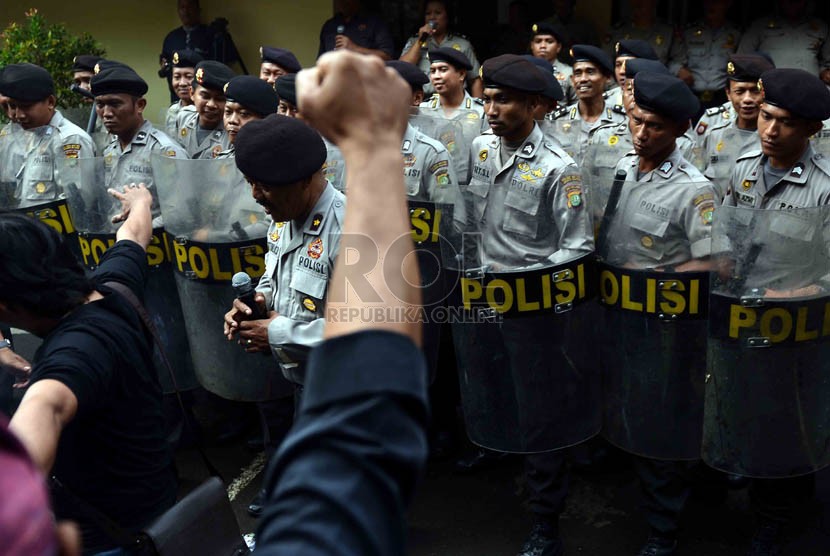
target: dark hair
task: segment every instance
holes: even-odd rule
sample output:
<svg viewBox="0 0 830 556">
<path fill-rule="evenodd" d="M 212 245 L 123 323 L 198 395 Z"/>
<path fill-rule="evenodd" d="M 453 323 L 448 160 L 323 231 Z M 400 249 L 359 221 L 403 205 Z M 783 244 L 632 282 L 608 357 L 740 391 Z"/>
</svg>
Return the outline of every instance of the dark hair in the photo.
<svg viewBox="0 0 830 556">
<path fill-rule="evenodd" d="M 447 15 L 447 32 L 449 33 L 451 29 L 453 29 L 455 24 L 453 7 L 450 4 L 450 0 L 423 0 L 421 12 L 423 18 L 424 14 L 425 16 L 427 5 L 430 3 L 438 3 L 442 4 L 444 8 Z"/>
<path fill-rule="evenodd" d="M 58 318 L 85 302 L 86 297 L 94 290 L 92 283 L 60 234 L 46 224 L 25 215 L 5 212 L 0 214 L 0 281 L 0 298 L 7 304 L 23 308 L 40 317 Z"/>
</svg>

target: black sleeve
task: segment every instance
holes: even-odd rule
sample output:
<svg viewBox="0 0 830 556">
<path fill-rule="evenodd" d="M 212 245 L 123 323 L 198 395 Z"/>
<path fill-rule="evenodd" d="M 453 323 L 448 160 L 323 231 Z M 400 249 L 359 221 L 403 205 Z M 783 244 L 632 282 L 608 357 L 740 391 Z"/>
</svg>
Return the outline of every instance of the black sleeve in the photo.
<svg viewBox="0 0 830 556">
<path fill-rule="evenodd" d="M 424 466 L 427 453 L 426 429 L 428 418 L 426 367 L 422 354 L 407 337 L 389 332 L 370 331 L 328 340 L 312 351 L 309 362 L 306 389 L 300 416 L 271 465 L 266 482 L 268 502 L 257 532 L 257 553 L 277 554 L 381 556 L 405 553 L 405 511 Z"/>
<path fill-rule="evenodd" d="M 137 243 L 129 240 L 121 240 L 107 250 L 101 260 L 99 267 L 93 272 L 92 279 L 97 286 L 109 281 L 116 281 L 129 287 L 139 299 L 143 301 L 148 269 L 146 253 Z"/>
</svg>

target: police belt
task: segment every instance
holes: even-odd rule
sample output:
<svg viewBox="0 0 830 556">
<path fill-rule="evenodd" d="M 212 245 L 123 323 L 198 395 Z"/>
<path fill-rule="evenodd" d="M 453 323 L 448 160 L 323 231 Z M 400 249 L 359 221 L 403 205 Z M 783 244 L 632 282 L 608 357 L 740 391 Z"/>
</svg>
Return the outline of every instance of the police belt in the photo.
<svg viewBox="0 0 830 556">
<path fill-rule="evenodd" d="M 245 272 L 255 281 L 265 273 L 264 255 L 266 250 L 266 239 L 262 238 L 228 243 L 208 243 L 193 241 L 183 237 L 177 237 L 170 242 L 170 248 L 174 271 L 189 280 L 220 284 L 230 284 L 233 276 L 238 272 Z"/>
<path fill-rule="evenodd" d="M 593 252 L 578 258 L 556 266 L 539 269 L 504 272 L 489 272 L 485 270 L 466 270 L 460 279 L 460 289 L 464 308 L 469 311 L 510 318 L 566 313 L 575 307 L 593 298 L 596 294 L 596 262 Z"/>
<path fill-rule="evenodd" d="M 629 311 L 639 313 L 646 317 L 665 321 L 688 320 L 705 320 L 708 316 L 708 304 L 710 276 L 708 272 L 690 272 L 684 273 L 626 269 L 613 266 L 600 262 L 598 266 L 598 279 L 599 301 L 605 307 L 611 310 Z"/>
<path fill-rule="evenodd" d="M 729 343 L 738 343 L 748 348 L 768 348 L 783 345 L 791 345 L 806 342 L 824 342 L 830 337 L 830 297 L 798 300 L 770 300 L 762 298 L 760 292 L 756 295 L 750 295 L 739 298 L 713 293 L 710 302 L 710 337 Z"/>
</svg>

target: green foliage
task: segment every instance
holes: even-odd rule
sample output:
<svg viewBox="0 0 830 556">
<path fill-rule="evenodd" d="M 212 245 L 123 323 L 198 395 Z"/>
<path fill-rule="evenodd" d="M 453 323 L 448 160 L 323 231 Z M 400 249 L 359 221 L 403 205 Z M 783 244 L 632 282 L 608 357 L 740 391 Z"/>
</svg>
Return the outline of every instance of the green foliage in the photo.
<svg viewBox="0 0 830 556">
<path fill-rule="evenodd" d="M 101 45 L 88 33 L 77 36 L 70 33 L 64 24 L 51 24 L 33 8 L 25 12 L 26 20 L 20 24 L 13 22 L 0 34 L 3 44 L 0 50 L 0 68 L 9 64 L 27 62 L 42 66 L 49 71 L 55 82 L 58 106 L 66 108 L 80 106 L 83 100 L 81 96 L 74 93 L 69 89 L 73 81 L 72 65 L 74 56 L 81 54 L 91 54 L 104 56 L 105 52 Z"/>
</svg>

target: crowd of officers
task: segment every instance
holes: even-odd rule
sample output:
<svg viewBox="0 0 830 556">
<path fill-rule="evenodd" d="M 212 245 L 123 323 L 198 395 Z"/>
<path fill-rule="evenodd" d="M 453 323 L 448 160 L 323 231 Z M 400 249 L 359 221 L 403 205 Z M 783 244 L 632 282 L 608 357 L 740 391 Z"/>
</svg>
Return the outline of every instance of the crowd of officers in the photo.
<svg viewBox="0 0 830 556">
<path fill-rule="evenodd" d="M 830 198 L 830 165 L 821 154 L 824 124 L 830 117 L 830 43 L 827 24 L 808 15 L 805 2 L 782 0 L 780 15 L 760 19 L 742 32 L 725 19 L 730 0 L 704 0 L 704 19 L 677 31 L 654 20 L 654 2 L 633 2 L 633 21 L 616 25 L 600 44 L 572 44 L 568 23 L 556 18 L 532 24 L 528 55 L 504 54 L 479 63 L 469 41 L 449 32 L 445 2 L 427 1 L 424 26 L 407 43 L 398 60 L 385 62 L 411 85 L 411 119 L 400 148 L 408 198 L 451 208 L 453 229 L 481 234 L 473 265 L 483 274 L 557 267 L 596 251 L 612 267 L 674 273 L 715 270 L 712 230 L 720 205 L 775 210 L 825 206 Z M 234 159 L 255 200 L 270 217 L 263 275 L 256 300 L 265 318 L 250 320 L 251 308 L 237 301 L 225 317 L 225 334 L 249 352 L 273 352 L 301 396 L 304 370 L 284 352 L 286 346 L 312 347 L 321 341 L 326 294 L 346 201 L 344 160 L 337 147 L 302 123 L 294 82 L 302 65 L 286 47 L 262 46 L 259 78 L 237 74 L 227 66 L 184 48 L 169 58 L 172 91 L 179 99 L 169 107 L 162 130 L 145 119 L 147 83 L 126 64 L 78 53 L 73 69 L 77 85 L 90 91 L 99 123 L 91 135 L 64 117 L 56 107 L 54 81 L 45 69 L 25 62 L 0 69 L 0 103 L 11 122 L 0 130 L 0 206 L 19 210 L 62 198 L 59 160 L 103 156 L 107 186 L 155 182 L 150 154 L 176 159 Z M 645 497 L 644 512 L 651 530 L 641 556 L 665 556 L 676 552 L 679 518 L 700 463 L 633 454 Z M 520 556 L 564 554 L 558 523 L 567 491 L 566 450 L 526 446 L 526 476 L 535 523 Z M 752 493 L 761 520 L 749 554 L 778 554 L 793 507 L 812 496 L 812 474 L 803 477 L 755 480 Z M 771 280 L 765 295 L 792 298 L 823 295 L 820 280 L 777 289 Z M 359 33 L 333 44 L 373 49 Z M 471 465 L 495 456 L 482 450 Z M 155 201 L 154 215 L 161 226 L 164 217 Z M 523 359 L 509 354 L 504 369 Z"/>
</svg>

